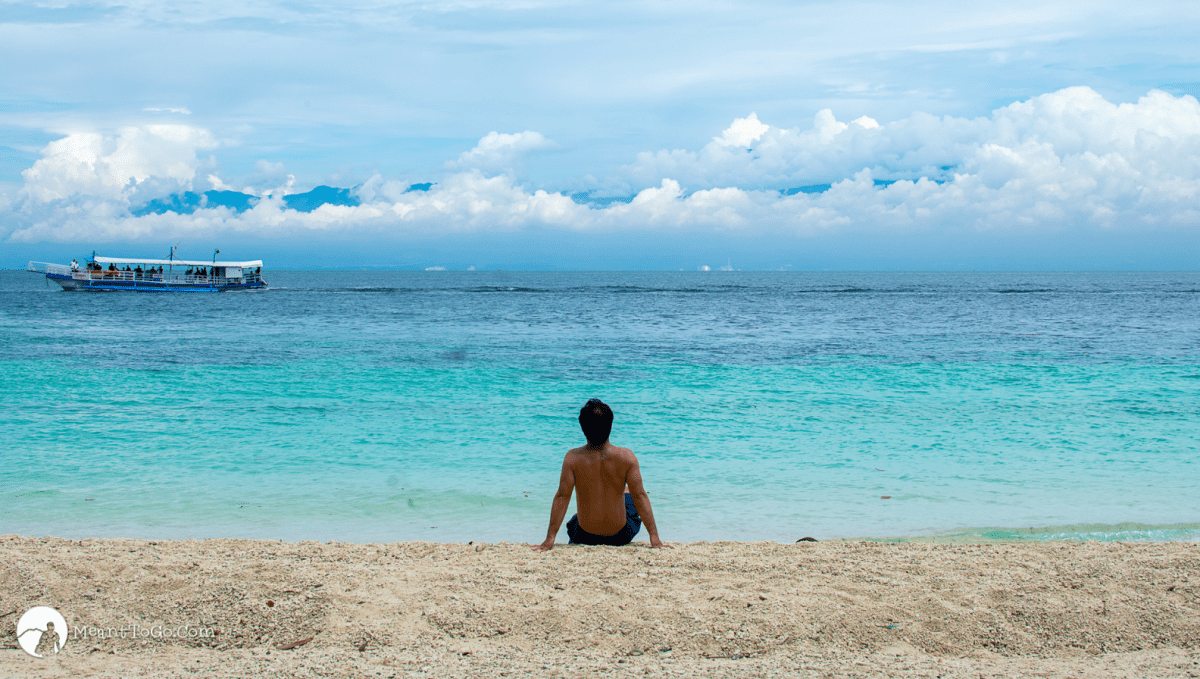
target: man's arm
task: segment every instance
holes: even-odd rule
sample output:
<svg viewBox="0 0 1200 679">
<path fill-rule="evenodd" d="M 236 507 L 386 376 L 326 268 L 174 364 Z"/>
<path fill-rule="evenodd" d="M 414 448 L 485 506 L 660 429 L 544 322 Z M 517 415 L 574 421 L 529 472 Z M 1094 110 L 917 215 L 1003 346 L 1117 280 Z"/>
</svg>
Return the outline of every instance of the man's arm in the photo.
<svg viewBox="0 0 1200 679">
<path fill-rule="evenodd" d="M 564 459 L 560 480 L 560 484 L 553 500 L 549 527 L 546 539 L 543 544 L 533 546 L 540 551 L 548 551 L 553 548 L 557 534 L 567 511 L 575 483 L 575 477 L 567 459 Z"/>
<path fill-rule="evenodd" d="M 627 476 L 627 483 L 632 499 L 643 524 L 646 528 L 650 542 L 651 548 L 660 548 L 665 546 L 659 537 L 649 498 L 644 488 L 639 465 L 635 456 L 633 464 Z"/>
</svg>

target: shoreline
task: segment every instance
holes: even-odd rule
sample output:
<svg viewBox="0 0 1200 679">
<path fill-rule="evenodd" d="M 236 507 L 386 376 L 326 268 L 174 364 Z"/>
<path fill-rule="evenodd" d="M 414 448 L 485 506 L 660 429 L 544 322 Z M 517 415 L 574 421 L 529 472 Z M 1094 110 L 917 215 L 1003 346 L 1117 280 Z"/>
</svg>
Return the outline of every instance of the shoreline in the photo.
<svg viewBox="0 0 1200 679">
<path fill-rule="evenodd" d="M 983 544 L 1018 544 L 1066 542 L 1108 542 L 1155 543 L 1200 542 L 1200 522 L 1182 522 L 1158 524 L 1131 521 L 1113 524 L 1087 523 L 1038 526 L 1024 528 L 998 527 L 956 528 L 936 531 L 891 535 L 864 534 L 845 536 L 821 537 L 822 533 L 804 534 L 797 532 L 794 538 L 734 540 L 722 537 L 694 539 L 679 541 L 692 544 L 721 542 L 791 544 L 810 536 L 824 543 L 853 543 L 857 542 L 960 545 Z M 240 534 L 225 527 L 225 534 L 217 536 L 168 536 L 139 534 L 136 529 L 113 530 L 111 535 L 102 530 L 98 537 L 95 531 L 58 531 L 54 534 L 40 534 L 0 533 L 0 539 L 10 537 L 43 538 L 67 540 L 134 540 L 164 542 L 200 541 L 225 539 L 295 543 L 312 542 L 327 543 L 331 540 L 324 536 L 306 537 L 286 534 L 282 537 Z M 525 541 L 503 537 L 498 540 L 477 537 L 460 539 L 414 539 L 403 537 L 394 540 L 378 539 L 369 536 L 331 541 L 346 544 L 394 544 L 410 542 L 453 545 L 482 542 L 520 544 Z M 542 534 L 537 532 L 536 528 L 529 532 L 529 544 L 539 541 Z M 647 544 L 644 532 L 639 532 L 633 542 Z M 565 528 L 559 535 L 560 544 L 566 544 Z"/>
<path fill-rule="evenodd" d="M 1193 542 L 1016 542 L 960 544 L 862 541 L 673 543 L 674 550 L 650 550 L 644 543 L 622 548 L 566 546 L 541 555 L 524 544 L 290 542 L 224 539 L 194 540 L 68 539 L 2 535 L 0 541 L 0 655 L 15 672 L 112 676 L 249 676 L 270 673 L 345 676 L 583 675 L 834 676 L 848 671 L 871 676 L 967 676 L 1033 673 L 1049 676 L 1129 672 L 1141 676 L 1185 676 L 1200 669 L 1200 544 Z M 55 606 L 73 630 L 193 626 L 219 631 L 206 639 L 72 637 L 58 657 L 37 660 L 16 647 L 15 619 L 33 605 Z"/>
<path fill-rule="evenodd" d="M 850 538 L 832 538 L 827 541 L 858 542 L 957 544 L 1012 544 L 1067 542 L 1127 542 L 1150 543 L 1191 542 L 1200 541 L 1200 522 L 1182 522 L 1167 524 L 1150 524 L 1138 522 L 1123 522 L 1115 524 L 1090 523 L 1086 524 L 1052 525 L 1024 528 L 990 527 L 946 530 L 927 535 L 875 536 L 865 536 Z"/>
</svg>

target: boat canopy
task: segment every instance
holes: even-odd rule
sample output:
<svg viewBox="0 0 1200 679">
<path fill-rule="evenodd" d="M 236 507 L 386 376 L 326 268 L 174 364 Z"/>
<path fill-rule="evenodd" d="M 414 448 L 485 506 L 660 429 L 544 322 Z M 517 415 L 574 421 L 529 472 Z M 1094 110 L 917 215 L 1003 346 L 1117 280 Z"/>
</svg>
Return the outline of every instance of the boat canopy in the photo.
<svg viewBox="0 0 1200 679">
<path fill-rule="evenodd" d="M 169 266 L 188 266 L 258 268 L 262 266 L 262 260 L 244 261 L 239 262 L 231 261 L 212 261 L 169 259 L 121 258 L 95 256 L 93 260 L 98 264 L 139 264 Z"/>
</svg>

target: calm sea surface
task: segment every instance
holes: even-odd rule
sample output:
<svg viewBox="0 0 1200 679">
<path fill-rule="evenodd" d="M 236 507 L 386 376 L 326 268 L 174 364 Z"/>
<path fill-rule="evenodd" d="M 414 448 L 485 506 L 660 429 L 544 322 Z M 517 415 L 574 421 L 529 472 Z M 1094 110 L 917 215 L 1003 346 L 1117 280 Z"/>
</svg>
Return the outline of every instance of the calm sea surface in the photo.
<svg viewBox="0 0 1200 679">
<path fill-rule="evenodd" d="M 613 441 L 638 453 L 664 540 L 693 540 L 966 534 L 1037 538 L 1062 535 L 1101 539 L 1200 539 L 1200 273 L 749 273 L 268 272 L 268 292 L 212 294 L 65 293 L 26 272 L 0 272 L 0 533 L 81 537 L 245 537 L 363 541 L 541 541 L 564 450 L 583 442 L 574 417 L 588 397 L 604 398 L 616 412 Z"/>
</svg>

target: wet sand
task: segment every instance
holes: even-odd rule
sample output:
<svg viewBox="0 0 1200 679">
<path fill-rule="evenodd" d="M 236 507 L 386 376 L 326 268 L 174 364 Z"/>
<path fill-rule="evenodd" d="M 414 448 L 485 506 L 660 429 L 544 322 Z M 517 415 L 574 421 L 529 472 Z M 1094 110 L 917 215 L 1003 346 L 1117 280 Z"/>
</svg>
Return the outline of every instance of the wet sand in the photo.
<svg viewBox="0 0 1200 679">
<path fill-rule="evenodd" d="M 678 676 L 1179 677 L 1200 677 L 1200 543 L 1036 543 L 963 545 L 870 543 L 691 543 L 654 551 L 642 543 L 622 548 L 561 546 L 544 555 L 525 545 L 293 543 L 241 540 L 170 541 L 42 539 L 8 535 L 0 540 L 0 676 L 178 677 Z M 74 633 L 88 628 L 88 637 L 72 636 L 58 656 L 35 659 L 16 646 L 16 619 L 33 605 L 51 605 L 63 614 Z M 154 629 L 176 629 L 183 624 L 213 635 L 179 639 L 154 637 Z"/>
</svg>

